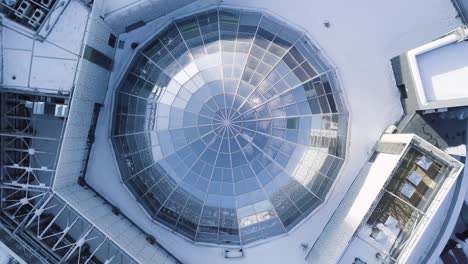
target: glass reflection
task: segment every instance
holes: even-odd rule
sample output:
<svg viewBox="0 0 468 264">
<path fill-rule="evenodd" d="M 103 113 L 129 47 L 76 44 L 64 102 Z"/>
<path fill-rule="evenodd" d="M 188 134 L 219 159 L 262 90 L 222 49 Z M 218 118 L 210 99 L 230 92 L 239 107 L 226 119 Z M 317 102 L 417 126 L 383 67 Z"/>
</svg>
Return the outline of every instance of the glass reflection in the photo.
<svg viewBox="0 0 468 264">
<path fill-rule="evenodd" d="M 344 162 L 348 117 L 333 69 L 326 61 L 318 48 L 301 32 L 284 22 L 258 12 L 221 8 L 210 10 L 174 21 L 138 50 L 116 93 L 112 135 L 112 141 L 123 182 L 153 219 L 194 241 L 222 244 L 241 245 L 287 232 L 313 211 L 324 201 Z"/>
</svg>

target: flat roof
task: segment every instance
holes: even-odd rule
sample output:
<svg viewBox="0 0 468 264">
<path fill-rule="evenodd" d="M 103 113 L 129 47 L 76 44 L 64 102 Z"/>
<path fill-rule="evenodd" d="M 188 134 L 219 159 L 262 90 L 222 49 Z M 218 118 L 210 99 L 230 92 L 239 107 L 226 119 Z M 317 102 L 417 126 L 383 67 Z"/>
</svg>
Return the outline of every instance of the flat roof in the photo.
<svg viewBox="0 0 468 264">
<path fill-rule="evenodd" d="M 422 54 L 416 56 L 422 82 L 425 94 L 428 101 L 450 100 L 452 99 L 468 98 L 468 42 L 466 41 L 449 44 Z"/>
<path fill-rule="evenodd" d="M 369 161 L 364 165 L 356 179 L 322 233 L 318 240 L 312 247 L 306 259 L 310 263 L 338 263 L 343 253 L 346 249 L 369 209 L 377 198 L 382 188 L 398 163 L 403 152 L 397 155 L 384 153 L 379 153 L 373 162 Z M 384 136 L 381 142 L 399 142 L 408 144 L 413 137 L 411 134 L 399 134 L 392 137 Z M 322 253 L 327 251 L 327 255 Z"/>
<path fill-rule="evenodd" d="M 466 59 L 468 55 L 468 43 L 465 41 L 468 37 L 468 29 L 465 25 L 457 28 L 444 36 L 438 39 L 408 51 L 404 56 L 408 64 L 408 76 L 404 78 L 407 90 L 410 94 L 411 105 L 415 104 L 417 110 L 424 110 L 439 109 L 464 106 L 468 106 L 468 62 Z M 406 72 L 406 67 L 402 67 L 403 72 Z"/>
<path fill-rule="evenodd" d="M 380 263 L 385 259 L 393 258 L 404 261 L 419 241 L 421 236 L 427 228 L 427 222 L 417 220 L 423 217 L 431 219 L 440 206 L 461 170 L 462 164 L 423 140 L 414 134 L 385 134 L 377 146 L 375 157 L 371 158 L 361 171 L 340 205 L 317 241 L 313 246 L 306 259 L 310 263 L 332 262 L 337 263 L 352 263 L 356 257 L 368 263 Z M 322 254 L 326 250 L 326 255 Z"/>
<path fill-rule="evenodd" d="M 2 72 L 3 77 L 1 81 L 2 87 L 13 89 L 29 91 L 34 91 L 46 93 L 55 93 L 68 94 L 72 91 L 77 70 L 81 47 L 88 17 L 90 11 L 80 2 L 72 1 L 68 5 L 49 32 L 45 41 L 34 37 L 13 21 L 7 19 L 3 20 L 0 29 L 0 36 L 2 43 L 3 68 L 0 68 Z"/>
<path fill-rule="evenodd" d="M 299 7 L 284 10 L 284 3 L 278 0 L 271 3 L 271 8 L 288 17 L 292 18 L 312 32 L 325 40 L 330 53 L 340 64 L 343 80 L 350 84 L 349 94 L 355 110 L 356 118 L 353 122 L 353 160 L 346 164 L 347 173 L 349 177 L 342 179 L 335 189 L 334 194 L 329 201 L 326 208 L 336 209 L 337 201 L 341 199 L 366 157 L 367 151 L 375 142 L 382 130 L 401 114 L 399 101 L 396 94 L 391 89 L 389 73 L 385 70 L 388 66 L 384 59 L 394 52 L 394 46 L 381 48 L 386 43 L 402 35 L 410 26 L 421 22 L 413 18 L 418 15 L 427 19 L 426 23 L 435 25 L 429 29 L 420 27 L 417 34 L 411 34 L 406 41 L 399 42 L 398 45 L 409 45 L 445 28 L 456 21 L 454 17 L 446 20 L 446 13 L 453 8 L 448 2 L 442 5 L 428 3 L 424 12 L 418 10 L 421 3 L 416 2 L 409 5 L 402 1 L 406 5 L 402 17 L 407 18 L 394 21 L 392 15 L 401 8 L 401 4 L 393 2 L 381 7 L 386 12 L 373 12 L 366 8 L 356 8 L 355 14 L 349 15 L 348 9 L 336 10 L 332 4 L 326 3 L 314 6 L 316 13 L 320 15 L 311 20 L 307 15 L 310 10 Z M 286 236 L 282 239 L 248 252 L 248 261 L 252 263 L 257 262 L 261 259 L 266 262 L 281 262 L 286 259 L 293 262 L 299 258 L 303 259 L 303 254 L 298 245 L 301 241 L 313 241 L 328 220 L 331 209 L 316 215 L 314 219 L 323 219 L 319 221 L 309 221 L 307 228 L 296 230 L 294 235 Z M 171 233 L 164 232 L 138 219 L 139 215 L 135 213 L 138 222 L 151 234 L 157 234 L 158 241 L 162 240 L 179 254 L 184 255 L 184 260 L 199 261 L 204 257 L 214 262 L 221 262 L 225 259 L 213 259 L 213 255 L 220 256 L 218 248 L 190 248 L 174 238 Z M 390 23 L 393 25 L 392 29 L 384 32 L 376 30 L 380 36 L 362 46 L 362 40 L 369 32 L 369 25 L 377 27 L 368 22 L 378 18 L 381 22 L 378 27 Z M 106 177 L 111 177 L 110 173 L 100 160 L 95 160 L 100 174 L 99 181 L 112 192 L 114 186 L 110 187 Z M 332 22 L 332 30 L 322 27 L 323 17 L 329 18 Z M 59 38 L 65 31 L 61 31 L 54 36 L 59 40 L 73 42 L 73 37 Z M 123 195 L 114 195 L 120 197 L 114 197 L 110 195 L 113 200 L 125 201 L 119 205 L 124 205 L 128 197 Z M 260 3 L 243 1 L 243 5 L 265 7 Z M 365 72 L 356 62 L 361 61 L 364 56 Z M 104 156 L 102 152 L 94 146 L 94 155 Z M 48 79 L 57 67 L 49 68 L 50 74 L 44 77 Z M 347 39 L 347 44 L 345 48 L 339 40 L 343 38 Z M 107 138 L 101 137 L 100 145 L 105 145 Z M 375 96 L 368 92 L 378 91 L 379 97 Z M 33 52 L 29 48 L 28 53 L 28 62 Z M 363 7 L 373 6 L 368 3 L 362 3 Z M 69 7 L 78 2 L 73 2 L 69 5 L 63 5 Z M 367 111 L 378 108 L 382 111 Z M 372 126 L 366 125 L 372 119 Z M 21 81 L 30 77 L 22 76 Z M 44 64 L 39 63 L 34 67 L 39 67 Z M 347 23 L 348 19 L 355 23 Z M 439 23 L 442 18 L 445 23 Z M 105 107 L 109 105 L 107 99 Z M 77 122 L 82 119 L 76 118 Z M 380 108 L 385 105 L 385 109 Z"/>
<path fill-rule="evenodd" d="M 308 31 L 322 44 L 326 52 L 339 68 L 341 82 L 346 89 L 344 96 L 348 98 L 354 112 L 353 120 L 349 123 L 352 133 L 352 142 L 350 142 L 350 160 L 345 164 L 343 177 L 336 183 L 328 200 L 309 220 L 286 236 L 244 249 L 247 257 L 239 261 L 247 263 L 263 262 L 278 263 L 284 262 L 299 263 L 304 260 L 304 252 L 300 248 L 301 243 L 313 244 L 326 224 L 369 155 L 368 150 L 372 148 L 384 129 L 399 119 L 402 113 L 400 101 L 389 71 L 387 59 L 398 50 L 405 50 L 409 48 L 443 33 L 459 22 L 454 18 L 448 23 L 440 23 L 453 8 L 449 3 L 438 4 L 430 3 L 423 12 L 420 8 L 421 1 L 417 1 L 408 6 L 407 2 L 399 0 L 379 7 L 386 12 L 372 12 L 367 8 L 373 4 L 369 1 L 361 3 L 352 16 L 346 9 L 336 9 L 332 3 L 313 4 L 314 11 L 324 17 L 316 16 L 311 21 L 310 9 L 303 9 L 304 5 L 285 9 L 284 2 L 277 0 L 269 1 L 267 6 L 257 1 L 235 1 L 225 0 L 224 4 L 249 8 L 264 8 L 294 22 Z M 153 224 L 138 206 L 130 208 L 127 203 L 132 197 L 119 181 L 112 173 L 116 173 L 115 162 L 98 158 L 112 154 L 106 134 L 109 130 L 109 122 L 103 122 L 110 119 L 109 98 L 101 110 L 96 134 L 86 178 L 95 189 L 118 207 L 147 232 L 154 235 L 165 246 L 181 259 L 184 263 L 199 262 L 205 260 L 211 263 L 223 263 L 229 261 L 215 256 L 220 256 L 219 248 L 194 245 L 158 225 Z M 142 43 L 154 34 L 154 28 L 165 24 L 168 16 L 133 31 L 119 35 L 119 39 L 129 43 L 135 42 Z M 127 61 L 133 51 L 127 43 L 124 48 L 116 50 L 115 61 Z M 420 21 L 414 19 L 415 14 L 434 27 L 419 28 L 417 34 L 406 35 L 408 26 L 415 27 Z M 125 63 L 116 64 L 111 79 L 109 92 L 115 86 L 119 75 L 123 72 Z M 379 35 L 363 45 L 362 39 L 368 36 L 370 24 Z M 402 36 L 406 36 L 405 41 L 398 42 L 398 47 L 385 45 Z M 403 12 L 405 19 L 394 21 L 394 12 Z M 378 30 L 383 24 L 392 25 L 391 30 L 383 32 Z M 322 23 L 325 18 L 331 22 L 331 28 L 325 28 Z M 192 7 L 176 11 L 186 13 Z M 368 23 L 377 19 L 382 22 L 378 24 Z M 357 12 L 362 20 L 355 20 Z M 307 1 L 303 1 L 306 6 L 312 7 Z M 346 39 L 347 44 L 343 46 L 342 39 Z M 379 111 L 369 111 L 369 109 L 379 109 Z M 197 256 L 196 261 L 191 256 Z M 401 10 L 403 4 L 405 9 Z"/>
</svg>

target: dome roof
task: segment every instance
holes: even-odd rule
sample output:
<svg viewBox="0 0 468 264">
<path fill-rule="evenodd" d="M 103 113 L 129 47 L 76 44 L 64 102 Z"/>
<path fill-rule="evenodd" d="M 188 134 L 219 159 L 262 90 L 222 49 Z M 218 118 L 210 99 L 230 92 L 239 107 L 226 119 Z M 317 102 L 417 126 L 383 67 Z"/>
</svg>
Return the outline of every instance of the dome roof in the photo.
<svg viewBox="0 0 468 264">
<path fill-rule="evenodd" d="M 344 161 L 348 115 L 342 101 L 334 70 L 326 61 L 322 53 L 304 33 L 284 22 L 259 12 L 218 8 L 191 15 L 171 23 L 138 50 L 115 95 L 112 141 L 123 182 L 151 218 L 194 241 L 221 244 L 240 245 L 288 232 L 322 203 L 336 178 Z"/>
</svg>

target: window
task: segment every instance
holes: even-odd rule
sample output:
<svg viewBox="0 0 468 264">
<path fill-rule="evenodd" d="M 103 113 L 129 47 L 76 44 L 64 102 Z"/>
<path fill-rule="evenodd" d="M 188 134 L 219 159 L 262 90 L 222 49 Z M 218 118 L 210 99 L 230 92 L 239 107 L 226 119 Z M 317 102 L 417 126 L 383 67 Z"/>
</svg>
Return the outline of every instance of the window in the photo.
<svg viewBox="0 0 468 264">
<path fill-rule="evenodd" d="M 108 57 L 104 54 L 90 46 L 86 45 L 85 50 L 83 57 L 85 59 L 107 70 L 111 70 L 112 68 L 112 59 Z"/>
<path fill-rule="evenodd" d="M 299 120 L 298 118 L 288 118 L 287 121 L 287 129 L 296 129 L 298 128 Z"/>
<path fill-rule="evenodd" d="M 115 48 L 116 40 L 117 42 L 117 37 L 113 34 L 111 33 L 109 36 L 108 45 L 113 48 Z"/>
</svg>

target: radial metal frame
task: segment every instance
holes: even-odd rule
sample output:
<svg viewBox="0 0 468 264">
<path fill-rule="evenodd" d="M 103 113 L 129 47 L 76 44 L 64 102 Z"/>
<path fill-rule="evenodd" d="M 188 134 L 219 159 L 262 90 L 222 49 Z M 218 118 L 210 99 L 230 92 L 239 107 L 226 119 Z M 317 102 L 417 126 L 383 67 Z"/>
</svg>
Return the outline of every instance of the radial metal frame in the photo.
<svg viewBox="0 0 468 264">
<path fill-rule="evenodd" d="M 313 134 L 311 139 L 313 146 L 322 147 L 329 147 L 334 148 L 340 151 L 335 157 L 344 157 L 346 150 L 346 143 L 338 142 L 336 135 L 331 134 L 327 135 L 318 131 Z M 152 62 L 156 68 L 164 74 L 171 76 L 165 69 L 160 67 L 158 63 L 154 61 L 151 57 L 144 52 L 140 51 L 145 48 L 149 41 L 139 47 L 137 50 L 136 54 L 139 54 L 147 60 Z M 135 98 L 143 99 L 145 97 L 140 97 L 132 92 L 128 91 L 129 92 L 121 91 L 116 91 L 116 95 L 113 101 L 113 108 L 117 107 L 118 94 L 124 94 L 128 96 L 132 96 Z M 152 187 L 145 191 L 143 191 L 143 195 L 134 195 L 137 200 L 139 201 L 146 196 L 151 194 L 150 190 L 157 185 L 155 183 L 151 185 Z M 325 76 L 333 76 L 330 78 L 336 78 L 335 68 L 330 68 L 325 72 L 319 74 Z M 341 91 L 338 87 L 337 80 L 335 79 L 331 81 L 334 83 L 332 89 L 337 89 L 339 90 L 334 90 L 336 94 L 342 96 Z M 344 116 L 340 117 L 345 123 L 344 127 L 347 127 L 347 123 L 348 113 L 345 109 L 342 115 Z M 144 170 L 134 172 L 130 178 L 123 177 L 121 181 L 125 182 L 133 178 Z M 189 55 L 193 58 L 194 54 L 190 50 L 189 46 L 183 37 L 182 37 L 183 43 L 184 43 Z M 318 48 L 319 53 L 315 59 L 319 58 L 326 61 L 328 64 L 328 60 L 324 54 L 321 54 L 321 52 Z M 135 152 L 126 153 L 126 156 L 136 154 L 140 152 L 150 150 L 150 148 L 146 148 L 144 149 L 140 149 Z M 230 11 L 235 10 L 239 11 L 244 11 L 246 10 L 229 7 L 224 7 L 222 6 L 218 9 L 229 9 Z M 173 21 L 168 24 L 174 24 L 180 36 L 182 36 L 182 34 L 177 24 L 177 23 Z M 334 103 L 341 103 L 341 108 L 347 109 L 346 105 L 346 101 L 342 98 L 343 101 Z M 129 70 L 129 74 L 134 76 L 132 78 L 143 78 L 139 75 Z M 347 128 L 343 130 L 341 136 L 346 137 L 348 132 Z M 133 132 L 132 135 L 139 135 L 137 136 L 148 132 Z M 177 21 L 181 20 L 194 15 L 189 15 L 182 18 L 176 18 Z M 219 13 L 218 15 L 218 33 L 220 34 Z M 202 13 L 205 12 L 205 13 L 210 11 L 210 8 L 202 12 L 197 12 L 197 16 L 198 15 Z M 172 194 L 177 190 L 173 187 L 168 196 Z M 123 134 L 117 133 L 112 136 L 112 138 L 117 136 L 121 136 Z M 117 121 L 113 117 L 113 127 Z M 201 31 L 200 22 L 197 17 L 199 28 Z M 128 68 L 132 68 L 132 63 L 129 63 Z M 344 161 L 340 161 L 339 166 L 341 167 Z M 339 173 L 340 169 L 338 169 L 334 172 L 337 174 Z M 270 15 L 268 12 L 260 12 L 264 14 Z M 157 214 L 162 209 L 162 205 L 161 208 L 154 214 Z M 207 52 L 205 44 L 204 46 L 204 52 Z M 319 173 L 324 177 L 327 178 L 327 176 L 322 174 L 322 172 Z M 253 45 L 253 38 L 251 44 L 249 50 Z M 220 42 L 219 47 L 221 51 L 222 47 Z M 116 157 L 118 160 L 119 156 L 116 152 Z M 180 65 L 177 59 L 175 60 L 180 67 Z M 204 41 L 203 37 L 201 37 L 201 41 L 205 42 Z M 151 125 L 151 121 L 148 120 L 147 122 Z M 259 11 L 257 10 L 253 10 L 254 13 Z M 113 147 L 115 152 L 116 150 L 115 145 Z M 324 199 L 318 198 L 323 202 Z M 136 60 L 137 56 L 135 55 L 134 59 Z M 157 94 L 161 94 L 160 90 Z M 248 13 L 252 10 L 247 10 Z M 236 27 L 239 28 L 239 23 Z M 116 162 L 120 165 L 122 163 Z M 120 81 L 123 82 L 124 78 Z M 256 31 L 256 33 L 258 29 L 258 25 Z M 172 56 L 172 53 L 168 53 Z M 166 203 L 169 200 L 165 200 Z M 153 215 L 150 213 L 150 217 Z M 199 221 L 202 217 L 200 216 Z M 150 81 L 146 79 L 147 82 Z M 282 93 L 289 92 L 286 91 Z M 327 164 L 330 166 L 332 164 Z M 260 20 L 258 23 L 260 24 Z M 223 89 L 225 88 L 223 85 Z M 146 166 L 148 167 L 152 165 Z M 199 214 L 203 214 L 202 212 Z M 267 76 L 263 77 L 266 78 Z M 280 95 L 276 96 L 279 97 Z M 161 44 L 164 45 L 164 43 Z M 129 187 L 126 188 L 129 189 Z M 165 28 L 167 27 L 162 27 Z M 163 31 L 165 30 L 160 30 Z M 237 41 L 236 44 L 237 46 Z M 326 66 L 329 67 L 331 66 Z M 330 119 L 331 121 L 331 116 Z M 154 199 L 156 198 L 151 198 Z"/>
</svg>

